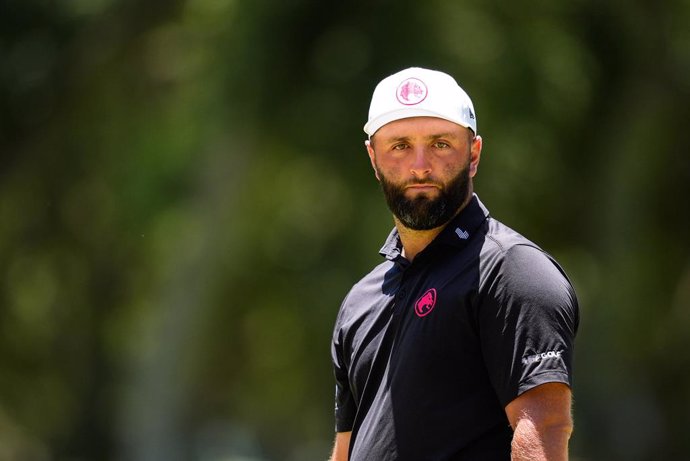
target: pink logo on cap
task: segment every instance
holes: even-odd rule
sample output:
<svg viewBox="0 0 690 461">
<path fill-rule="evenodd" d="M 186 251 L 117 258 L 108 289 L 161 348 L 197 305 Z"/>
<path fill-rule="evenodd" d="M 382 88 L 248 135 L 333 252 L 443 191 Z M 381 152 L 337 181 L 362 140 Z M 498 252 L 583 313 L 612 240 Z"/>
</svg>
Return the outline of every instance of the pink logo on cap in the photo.
<svg viewBox="0 0 690 461">
<path fill-rule="evenodd" d="M 415 312 L 419 317 L 423 317 L 431 313 L 436 303 L 437 294 L 435 289 L 431 288 L 424 293 L 417 301 L 415 304 Z"/>
<path fill-rule="evenodd" d="M 396 91 L 397 98 L 400 103 L 406 105 L 415 105 L 421 103 L 426 98 L 428 90 L 425 84 L 421 80 L 414 78 L 408 78 L 399 85 Z"/>
</svg>

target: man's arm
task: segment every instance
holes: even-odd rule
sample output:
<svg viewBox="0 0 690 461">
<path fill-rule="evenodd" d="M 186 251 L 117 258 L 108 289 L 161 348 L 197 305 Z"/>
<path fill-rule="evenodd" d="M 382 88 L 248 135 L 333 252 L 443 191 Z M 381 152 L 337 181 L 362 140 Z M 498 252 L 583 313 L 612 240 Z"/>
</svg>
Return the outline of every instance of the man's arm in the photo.
<svg viewBox="0 0 690 461">
<path fill-rule="evenodd" d="M 349 445 L 351 436 L 351 432 L 337 432 L 336 435 L 333 452 L 329 461 L 347 461 L 349 453 Z"/>
<path fill-rule="evenodd" d="M 512 443 L 512 461 L 568 461 L 568 442 L 573 429 L 573 425 L 571 413 L 571 392 L 569 387 L 562 383 L 547 383 L 538 386 L 524 393 L 515 399 L 506 406 L 506 413 L 514 432 Z"/>
</svg>

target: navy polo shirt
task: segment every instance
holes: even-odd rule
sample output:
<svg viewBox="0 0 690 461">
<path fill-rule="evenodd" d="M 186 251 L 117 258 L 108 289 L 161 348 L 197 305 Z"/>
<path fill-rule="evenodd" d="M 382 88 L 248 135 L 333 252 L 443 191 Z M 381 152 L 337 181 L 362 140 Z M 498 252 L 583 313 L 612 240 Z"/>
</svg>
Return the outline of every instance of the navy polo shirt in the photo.
<svg viewBox="0 0 690 461">
<path fill-rule="evenodd" d="M 512 434 L 504 408 L 518 395 L 540 384 L 551 382 L 572 383 L 573 343 L 579 319 L 576 295 L 564 272 L 553 259 L 533 243 L 491 217 L 475 194 L 470 202 L 411 263 L 403 257 L 398 233 L 394 228 L 380 252 L 386 259 L 353 287 L 340 308 L 333 335 L 332 356 L 336 381 L 336 432 L 352 431 L 349 459 L 359 461 L 509 460 Z"/>
</svg>

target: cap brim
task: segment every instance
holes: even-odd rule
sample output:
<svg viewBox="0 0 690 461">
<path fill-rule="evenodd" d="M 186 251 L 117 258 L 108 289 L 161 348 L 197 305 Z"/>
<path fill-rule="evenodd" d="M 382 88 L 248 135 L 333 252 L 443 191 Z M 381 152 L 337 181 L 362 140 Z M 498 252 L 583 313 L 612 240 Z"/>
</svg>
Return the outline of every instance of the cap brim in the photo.
<svg viewBox="0 0 690 461">
<path fill-rule="evenodd" d="M 383 126 L 394 121 L 407 118 L 420 117 L 432 117 L 444 119 L 469 129 L 475 132 L 475 128 L 462 120 L 450 118 L 433 111 L 423 109 L 406 107 L 380 115 L 374 119 L 370 120 L 364 125 L 363 129 L 370 137 Z"/>
</svg>

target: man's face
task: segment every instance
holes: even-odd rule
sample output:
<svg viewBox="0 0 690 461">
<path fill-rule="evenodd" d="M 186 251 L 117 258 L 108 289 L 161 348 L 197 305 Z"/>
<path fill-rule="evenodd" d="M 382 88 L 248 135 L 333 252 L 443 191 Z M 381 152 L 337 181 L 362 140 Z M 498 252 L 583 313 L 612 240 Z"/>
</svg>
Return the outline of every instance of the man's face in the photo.
<svg viewBox="0 0 690 461">
<path fill-rule="evenodd" d="M 416 117 L 392 122 L 378 130 L 367 147 L 376 175 L 380 182 L 389 207 L 394 215 L 405 227 L 415 230 L 425 230 L 437 228 L 447 223 L 467 201 L 472 191 L 471 178 L 476 174 L 481 148 L 481 138 L 473 136 L 471 131 L 454 123 L 441 119 L 429 117 Z"/>
</svg>

